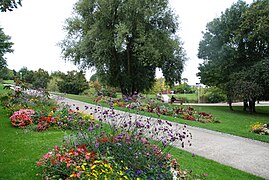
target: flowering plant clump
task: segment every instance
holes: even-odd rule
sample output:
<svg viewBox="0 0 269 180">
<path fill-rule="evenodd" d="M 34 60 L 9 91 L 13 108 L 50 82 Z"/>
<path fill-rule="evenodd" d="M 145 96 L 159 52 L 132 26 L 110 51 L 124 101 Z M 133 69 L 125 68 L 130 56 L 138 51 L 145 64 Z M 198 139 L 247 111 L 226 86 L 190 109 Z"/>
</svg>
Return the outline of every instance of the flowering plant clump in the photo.
<svg viewBox="0 0 269 180">
<path fill-rule="evenodd" d="M 128 179 L 124 174 L 118 167 L 114 160 L 110 158 L 101 157 L 98 153 L 92 152 L 88 150 L 85 144 L 81 144 L 83 145 L 78 145 L 71 148 L 64 146 L 59 147 L 57 146 L 54 147 L 53 150 L 44 155 L 37 163 L 37 164 L 43 168 L 42 176 L 47 179 L 90 179 L 97 179 L 95 178 L 104 179 L 109 179 L 109 177 Z"/>
<path fill-rule="evenodd" d="M 263 124 L 259 122 L 257 122 L 253 124 L 249 127 L 251 127 L 251 131 L 258 134 L 269 135 L 269 124 Z"/>
<path fill-rule="evenodd" d="M 33 123 L 32 118 L 30 118 L 34 115 L 34 111 L 29 109 L 21 109 L 21 110 L 14 112 L 12 116 L 10 117 L 11 121 L 11 124 L 15 127 L 17 127 L 24 128 L 24 127 L 29 125 Z"/>
<path fill-rule="evenodd" d="M 100 106 L 93 108 L 89 108 L 90 117 L 94 116 L 99 121 L 93 121 L 89 124 L 85 123 L 83 128 L 76 129 L 75 133 L 65 137 L 64 146 L 55 148 L 44 156 L 38 161 L 38 165 L 42 167 L 43 171 L 42 174 L 47 179 L 55 178 L 60 179 L 128 179 L 175 179 L 190 176 L 189 172 L 181 170 L 175 159 L 171 159 L 171 155 L 167 152 L 172 144 L 179 144 L 183 147 L 187 145 L 191 145 L 190 140 L 192 135 L 185 127 L 181 127 L 177 124 L 173 124 L 169 122 L 156 119 L 147 118 L 137 115 L 117 113 L 113 108 L 109 109 L 104 109 Z M 150 142 L 148 138 L 155 140 L 154 144 Z M 162 151 L 162 148 L 166 148 L 166 152 Z M 73 106 L 73 109 L 79 109 Z"/>
<path fill-rule="evenodd" d="M 170 104 L 166 104 L 162 102 L 156 100 L 152 98 L 149 99 L 138 95 L 134 95 L 129 97 L 124 97 L 124 101 L 116 100 L 116 104 L 115 101 L 110 98 L 111 99 L 107 102 L 111 105 L 110 106 L 118 107 L 121 101 L 122 102 L 126 103 L 126 107 L 129 109 L 135 109 L 141 111 L 149 112 L 152 113 L 156 113 L 158 116 L 163 115 L 177 117 L 181 118 L 185 120 L 195 121 L 205 123 L 211 122 L 215 123 L 219 123 L 222 121 L 217 120 L 213 115 L 205 112 L 198 112 L 192 107 L 185 107 L 187 108 L 173 106 Z"/>
</svg>

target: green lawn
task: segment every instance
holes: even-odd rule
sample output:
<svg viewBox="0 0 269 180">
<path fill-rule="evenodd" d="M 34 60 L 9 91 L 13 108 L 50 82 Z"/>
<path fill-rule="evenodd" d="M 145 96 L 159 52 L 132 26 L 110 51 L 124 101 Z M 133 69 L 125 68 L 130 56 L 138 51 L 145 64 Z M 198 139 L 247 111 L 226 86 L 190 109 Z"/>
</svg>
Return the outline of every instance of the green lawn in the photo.
<svg viewBox="0 0 269 180">
<path fill-rule="evenodd" d="M 11 127 L 10 119 L 6 116 L 7 112 L 3 110 L 0 105 L 0 150 L 1 154 L 0 159 L 0 179 L 7 180 L 19 179 L 23 180 L 30 179 L 40 179 L 40 177 L 36 177 L 36 174 L 39 172 L 36 163 L 42 155 L 48 152 L 48 148 L 51 148 L 55 145 L 60 145 L 64 136 L 64 132 L 57 130 L 52 130 L 45 132 L 28 132 L 24 130 Z"/>
<path fill-rule="evenodd" d="M 247 113 L 242 111 L 242 107 L 234 107 L 234 111 L 230 111 L 228 107 L 212 106 L 193 106 L 197 111 L 202 112 L 202 111 L 206 112 L 211 113 L 219 120 L 221 120 L 221 123 L 205 123 L 207 124 L 190 121 L 189 121 L 181 119 L 177 119 L 169 117 L 165 117 L 170 120 L 181 123 L 185 123 L 188 125 L 204 128 L 212 130 L 226 133 L 230 134 L 244 137 L 256 140 L 267 142 L 269 142 L 269 136 L 267 135 L 261 135 L 250 132 L 250 125 L 256 122 L 260 122 L 264 124 L 269 122 L 269 107 L 266 106 L 262 107 L 257 107 L 257 112 L 259 113 L 253 114 Z"/>
<path fill-rule="evenodd" d="M 14 84 L 14 80 L 3 80 L 3 84 Z"/>
<path fill-rule="evenodd" d="M 185 120 L 168 116 L 161 116 L 161 119 L 167 120 L 180 123 L 203 128 L 235 135 L 248 138 L 265 142 L 269 142 L 269 136 L 257 134 L 250 132 L 250 125 L 256 122 L 260 122 L 264 124 L 269 122 L 269 107 L 263 106 L 265 107 L 257 107 L 257 114 L 250 114 L 242 111 L 242 107 L 234 107 L 234 111 L 229 111 L 229 107 L 211 106 L 193 106 L 197 111 L 202 112 L 212 113 L 217 119 L 221 121 L 221 123 L 206 123 L 206 124 L 198 122 Z M 67 94 L 65 97 L 85 102 L 90 103 L 94 103 L 92 98 L 85 96 Z M 157 115 L 143 112 L 143 114 L 148 116 L 157 117 Z M 128 109 L 122 108 L 115 108 L 126 111 Z M 102 105 L 107 106 L 106 104 L 102 103 Z"/>
<path fill-rule="evenodd" d="M 177 99 L 182 98 L 186 99 L 186 102 L 193 103 L 197 103 L 198 99 L 197 94 L 193 93 L 195 94 L 175 94 L 175 96 Z"/>
</svg>

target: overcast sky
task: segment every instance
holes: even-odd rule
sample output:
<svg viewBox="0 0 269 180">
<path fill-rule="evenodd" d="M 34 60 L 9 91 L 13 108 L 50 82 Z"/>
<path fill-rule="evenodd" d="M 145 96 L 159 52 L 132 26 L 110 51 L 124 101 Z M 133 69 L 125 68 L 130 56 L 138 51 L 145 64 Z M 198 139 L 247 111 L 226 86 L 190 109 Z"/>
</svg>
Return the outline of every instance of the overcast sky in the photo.
<svg viewBox="0 0 269 180">
<path fill-rule="evenodd" d="M 12 37 L 11 41 L 14 42 L 14 53 L 6 55 L 9 69 L 13 69 L 18 70 L 24 66 L 31 70 L 37 70 L 38 68 L 42 68 L 50 72 L 59 70 L 63 72 L 77 69 L 74 65 L 61 59 L 61 50 L 56 44 L 64 39 L 65 34 L 62 29 L 65 19 L 71 16 L 73 4 L 78 0 L 22 0 L 22 6 L 12 12 L 0 13 L 0 27 L 4 28 L 4 33 Z M 195 74 L 198 72 L 197 66 L 203 61 L 197 58 L 198 48 L 198 44 L 202 37 L 202 33 L 201 32 L 205 30 L 206 24 L 215 18 L 220 16 L 221 12 L 230 7 L 236 0 L 170 0 L 171 6 L 176 12 L 178 15 L 181 29 L 179 34 L 182 39 L 187 54 L 188 60 L 185 65 L 183 74 L 183 78 L 188 78 L 190 84 L 195 84 L 199 81 Z M 87 79 L 91 74 L 90 69 L 87 73 Z M 246 0 L 247 3 L 251 3 L 253 0 Z"/>
</svg>

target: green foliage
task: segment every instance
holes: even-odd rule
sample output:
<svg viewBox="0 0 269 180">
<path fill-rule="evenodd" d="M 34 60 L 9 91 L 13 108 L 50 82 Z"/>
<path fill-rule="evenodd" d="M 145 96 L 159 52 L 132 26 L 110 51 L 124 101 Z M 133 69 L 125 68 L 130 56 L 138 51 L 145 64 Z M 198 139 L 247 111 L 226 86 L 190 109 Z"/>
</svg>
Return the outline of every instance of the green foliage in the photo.
<svg viewBox="0 0 269 180">
<path fill-rule="evenodd" d="M 6 67 L 2 67 L 4 68 L 0 68 L 0 78 L 2 78 L 4 80 L 14 80 L 15 76 L 14 78 L 14 72 Z"/>
<path fill-rule="evenodd" d="M 176 93 L 187 94 L 191 94 L 195 92 L 195 91 L 191 86 L 186 83 L 182 83 L 184 84 L 181 84 L 174 86 L 174 88 L 176 92 Z"/>
<path fill-rule="evenodd" d="M 11 37 L 5 34 L 3 30 L 4 29 L 0 27 L 0 70 L 1 70 L 6 67 L 7 63 L 6 65 L 6 60 L 4 56 L 7 53 L 12 53 L 13 51 L 12 47 L 14 43 L 10 42 Z M 1 5 L 0 7 L 1 9 Z"/>
<path fill-rule="evenodd" d="M 135 91 L 139 92 L 150 89 L 153 86 L 156 68 L 161 68 L 168 84 L 173 84 L 180 81 L 183 68 L 183 63 L 186 58 L 180 39 L 175 35 L 178 28 L 177 20 L 174 14 L 168 5 L 168 0 L 164 0 L 160 1 L 156 0 L 139 1 L 133 0 L 123 2 L 119 0 L 92 0 L 82 0 L 75 4 L 74 11 L 75 15 L 68 19 L 66 27 L 67 35 L 60 45 L 63 50 L 64 58 L 71 61 L 75 64 L 85 68 L 88 67 L 95 67 L 101 82 L 113 87 L 120 87 L 122 94 L 134 94 Z"/>
<path fill-rule="evenodd" d="M 18 71 L 17 75 L 18 73 L 18 77 L 21 81 L 31 84 L 34 82 L 34 71 L 30 70 L 29 71 L 27 67 L 23 67 Z"/>
<path fill-rule="evenodd" d="M 19 7 L 17 6 L 22 6 L 21 3 L 22 0 L 1 0 L 0 3 L 0 11 L 3 12 L 9 11 L 13 11 L 13 9 Z"/>
<path fill-rule="evenodd" d="M 226 96 L 224 92 L 220 89 L 216 87 L 209 87 L 211 88 L 206 88 L 203 92 L 202 96 L 201 94 L 201 99 L 203 99 L 206 101 L 204 102 L 214 103 L 225 102 L 226 98 Z"/>
<path fill-rule="evenodd" d="M 29 71 L 27 67 L 23 67 L 18 71 L 17 75 L 20 80 L 26 83 L 31 84 L 34 89 L 40 89 L 38 88 L 45 89 L 46 89 L 49 81 L 50 80 L 50 76 L 49 76 L 48 72 L 40 68 L 36 71 L 30 70 Z"/>
<path fill-rule="evenodd" d="M 62 77 L 63 80 L 58 82 L 59 91 L 63 93 L 78 94 L 82 93 L 85 90 L 89 87 L 84 74 L 81 70 L 80 72 L 74 71 L 68 71 L 66 75 Z"/>
<path fill-rule="evenodd" d="M 114 98 L 118 97 L 117 96 L 116 89 L 112 87 L 107 86 L 103 88 L 102 87 L 101 93 L 102 91 L 102 95 Z"/>
<path fill-rule="evenodd" d="M 243 98 L 244 100 L 254 103 L 257 98 L 268 99 L 269 97 L 267 92 L 268 86 L 265 86 L 263 81 L 259 81 L 260 78 L 255 74 L 257 74 L 262 77 L 267 77 L 268 73 L 262 65 L 263 64 L 267 65 L 269 53 L 269 39 L 267 33 L 269 29 L 268 25 L 269 21 L 268 15 L 269 11 L 269 2 L 265 0 L 256 1 L 249 5 L 240 0 L 224 12 L 220 17 L 215 19 L 207 24 L 207 28 L 202 40 L 199 45 L 199 50 L 198 57 L 204 59 L 204 63 L 200 65 L 198 74 L 201 78 L 201 82 L 209 86 L 215 86 L 225 90 L 228 97 L 231 100 L 236 98 L 239 99 Z M 255 112 L 255 102 L 253 107 L 250 111 Z"/>
<path fill-rule="evenodd" d="M 53 92 L 59 92 L 58 82 L 62 81 L 62 79 L 60 77 L 56 76 L 52 76 L 50 77 L 50 81 L 49 81 L 47 86 L 47 90 Z"/>
<path fill-rule="evenodd" d="M 33 77 L 34 81 L 33 80 L 32 84 L 35 89 L 40 89 L 38 88 L 45 89 L 46 89 L 49 81 L 50 79 L 49 73 L 46 71 L 40 68 L 38 70 L 33 73 Z"/>
<path fill-rule="evenodd" d="M 95 74 L 94 74 L 90 77 L 90 81 L 92 81 L 93 82 L 98 80 L 98 76 L 96 72 Z"/>
</svg>

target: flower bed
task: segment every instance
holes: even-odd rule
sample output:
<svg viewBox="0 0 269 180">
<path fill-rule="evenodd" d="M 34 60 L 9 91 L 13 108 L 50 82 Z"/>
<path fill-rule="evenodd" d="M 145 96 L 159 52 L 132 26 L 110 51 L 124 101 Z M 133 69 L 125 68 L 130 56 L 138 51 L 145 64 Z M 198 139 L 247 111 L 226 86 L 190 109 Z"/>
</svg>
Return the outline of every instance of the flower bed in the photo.
<svg viewBox="0 0 269 180">
<path fill-rule="evenodd" d="M 173 128 L 171 122 L 159 120 L 154 122 L 149 119 L 142 119 L 138 117 L 134 120 L 127 114 L 123 116 L 115 113 L 113 109 L 103 111 L 100 107 L 92 109 L 86 106 L 82 111 L 77 106 L 59 105 L 49 99 L 41 96 L 37 97 L 17 93 L 8 97 L 9 102 L 3 101 L 7 108 L 11 113 L 11 121 L 15 127 L 24 128 L 28 128 L 38 131 L 43 131 L 52 128 L 68 129 L 72 131 L 71 135 L 65 136 L 63 145 L 57 146 L 41 157 L 37 163 L 42 169 L 41 176 L 45 179 L 157 179 L 183 179 L 193 176 L 190 172 L 180 169 L 179 163 L 174 159 L 173 160 L 168 152 L 170 147 L 167 145 L 180 144 L 182 147 L 190 145 L 191 135 L 185 127 L 177 127 Z M 85 110 L 90 110 L 92 114 L 84 114 Z M 148 138 L 153 139 L 155 143 L 150 142 Z M 39 102 L 42 101 L 42 106 Z"/>
<path fill-rule="evenodd" d="M 192 107 L 174 106 L 170 104 L 159 101 L 152 98 L 148 99 L 142 96 L 135 95 L 131 97 L 126 97 L 122 99 L 113 99 L 105 97 L 98 97 L 97 100 L 99 102 L 105 102 L 111 106 L 112 107 L 125 107 L 129 109 L 134 109 L 136 110 L 143 111 L 151 113 L 155 113 L 159 116 L 162 115 L 171 116 L 184 119 L 185 120 L 195 121 L 203 123 L 220 123 L 221 121 L 216 119 L 212 114 L 204 112 L 199 112 Z"/>
<path fill-rule="evenodd" d="M 150 119 L 143 119 L 137 118 L 132 121 L 128 114 L 124 115 L 116 114 L 113 109 L 102 111 L 100 106 L 96 109 L 92 109 L 92 112 L 97 112 L 94 116 L 98 119 L 86 128 L 80 129 L 69 136 L 65 137 L 64 145 L 60 147 L 56 147 L 45 155 L 36 163 L 43 168 L 42 174 L 44 178 L 81 179 L 156 179 L 173 179 L 190 177 L 191 173 L 181 170 L 179 165 L 176 160 L 171 158 L 167 151 L 169 150 L 168 145 L 178 144 L 182 144 L 182 147 L 190 145 L 191 133 L 184 127 L 176 127 L 177 132 L 173 131 L 173 126 L 170 122 L 161 120 L 155 121 L 150 121 Z M 147 137 L 154 139 L 156 143 L 150 143 Z M 165 152 L 161 148 L 168 148 Z"/>
</svg>

